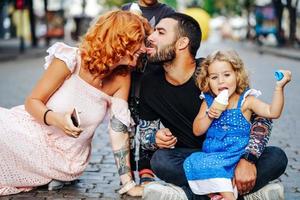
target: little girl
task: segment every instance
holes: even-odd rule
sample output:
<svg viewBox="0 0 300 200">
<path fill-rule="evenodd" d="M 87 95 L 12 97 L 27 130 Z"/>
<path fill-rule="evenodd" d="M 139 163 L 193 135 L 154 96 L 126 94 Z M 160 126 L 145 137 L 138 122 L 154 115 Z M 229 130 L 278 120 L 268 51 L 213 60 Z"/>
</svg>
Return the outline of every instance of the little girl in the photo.
<svg viewBox="0 0 300 200">
<path fill-rule="evenodd" d="M 208 56 L 203 62 L 198 79 L 199 88 L 205 95 L 201 95 L 204 99 L 198 114 L 195 119 L 193 125 L 193 131 L 196 137 L 206 133 L 206 139 L 203 145 L 203 152 L 192 153 L 184 162 L 184 169 L 190 186 L 193 192 L 200 195 L 219 193 L 224 199 L 229 200 L 236 199 L 237 194 L 234 195 L 234 189 L 232 179 L 234 175 L 234 170 L 248 143 L 250 130 L 250 118 L 253 113 L 263 117 L 274 119 L 279 118 L 283 109 L 284 99 L 283 88 L 291 79 L 291 71 L 280 70 L 284 76 L 281 81 L 277 81 L 271 105 L 267 104 L 256 98 L 261 93 L 253 89 L 249 89 L 249 79 L 242 61 L 235 51 L 218 51 Z M 229 97 L 227 109 L 222 112 L 212 105 L 214 98 L 224 89 L 228 90 Z"/>
</svg>

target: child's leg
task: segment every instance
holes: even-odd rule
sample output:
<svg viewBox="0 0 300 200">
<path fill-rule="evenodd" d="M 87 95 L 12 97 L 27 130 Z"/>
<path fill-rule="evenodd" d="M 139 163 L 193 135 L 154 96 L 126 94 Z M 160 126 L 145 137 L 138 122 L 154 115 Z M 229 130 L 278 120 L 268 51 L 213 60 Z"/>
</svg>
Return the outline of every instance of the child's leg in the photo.
<svg viewBox="0 0 300 200">
<path fill-rule="evenodd" d="M 210 194 L 208 195 L 210 199 L 211 200 L 224 200 L 223 196 L 219 194 Z"/>
<path fill-rule="evenodd" d="M 211 194 L 208 196 L 212 199 L 210 200 L 236 200 L 238 195 L 238 192 L 236 187 L 233 183 L 232 181 L 233 186 L 232 184 L 233 188 L 233 192 L 223 192 L 212 194 Z"/>
<path fill-rule="evenodd" d="M 233 193 L 231 192 L 221 192 L 220 194 L 223 196 L 224 200 L 236 200 L 236 199 Z"/>
</svg>

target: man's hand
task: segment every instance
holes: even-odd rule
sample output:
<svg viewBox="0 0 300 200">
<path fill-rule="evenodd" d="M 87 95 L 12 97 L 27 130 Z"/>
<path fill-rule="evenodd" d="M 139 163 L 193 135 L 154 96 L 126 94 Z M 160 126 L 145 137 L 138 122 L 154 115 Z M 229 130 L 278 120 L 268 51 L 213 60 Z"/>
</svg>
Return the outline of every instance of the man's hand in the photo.
<svg viewBox="0 0 300 200">
<path fill-rule="evenodd" d="M 237 165 L 236 169 L 235 170 L 234 184 L 236 185 L 238 190 L 240 194 L 246 194 L 250 192 L 253 188 L 255 185 L 257 173 L 256 166 L 252 163 L 244 159 L 241 159 Z"/>
<path fill-rule="evenodd" d="M 143 195 L 144 187 L 140 186 L 136 186 L 132 188 L 126 193 L 130 196 L 134 196 L 135 197 L 142 196 Z"/>
<path fill-rule="evenodd" d="M 175 145 L 177 141 L 177 138 L 173 136 L 169 129 L 167 128 L 163 128 L 159 130 L 158 130 L 156 134 L 156 145 L 160 148 L 173 148 Z"/>
</svg>

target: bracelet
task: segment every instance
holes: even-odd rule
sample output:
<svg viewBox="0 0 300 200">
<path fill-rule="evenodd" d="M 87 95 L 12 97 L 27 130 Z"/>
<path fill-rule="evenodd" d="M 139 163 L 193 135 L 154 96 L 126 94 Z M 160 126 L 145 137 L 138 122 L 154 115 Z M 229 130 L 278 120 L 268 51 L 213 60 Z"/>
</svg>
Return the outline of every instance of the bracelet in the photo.
<svg viewBox="0 0 300 200">
<path fill-rule="evenodd" d="M 129 191 L 131 189 L 136 186 L 136 185 L 135 181 L 131 180 L 129 181 L 125 184 L 121 188 L 118 192 L 120 195 L 125 193 Z"/>
<path fill-rule="evenodd" d="M 50 109 L 47 109 L 44 114 L 43 117 L 43 121 L 45 125 L 49 126 L 51 125 L 47 123 L 46 118 L 47 115 L 49 111 L 54 111 Z"/>
</svg>

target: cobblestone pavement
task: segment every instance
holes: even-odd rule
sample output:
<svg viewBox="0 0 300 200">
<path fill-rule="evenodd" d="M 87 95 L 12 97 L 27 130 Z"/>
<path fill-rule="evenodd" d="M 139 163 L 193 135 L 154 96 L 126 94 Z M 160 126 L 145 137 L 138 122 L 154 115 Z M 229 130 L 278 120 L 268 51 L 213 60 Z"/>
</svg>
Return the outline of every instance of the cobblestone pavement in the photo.
<svg viewBox="0 0 300 200">
<path fill-rule="evenodd" d="M 200 55 L 204 56 L 215 49 L 233 48 L 237 50 L 242 57 L 251 72 L 251 78 L 253 87 L 259 89 L 263 92 L 263 98 L 266 102 L 270 102 L 274 86 L 274 80 L 273 75 L 274 71 L 280 67 L 286 68 L 293 71 L 293 82 L 286 87 L 286 103 L 283 114 L 280 119 L 274 122 L 274 127 L 271 138 L 270 145 L 275 145 L 284 149 L 289 159 L 289 163 L 286 172 L 277 180 L 283 183 L 285 187 L 285 196 L 287 200 L 300 199 L 300 135 L 297 130 L 300 130 L 300 121 L 298 117 L 300 110 L 299 80 L 300 74 L 299 62 L 292 60 L 278 57 L 271 55 L 260 55 L 256 51 L 245 44 L 239 44 L 225 42 L 221 44 L 202 44 L 202 50 Z M 106 128 L 106 124 L 102 124 L 97 130 L 93 142 L 93 151 L 90 163 L 84 173 L 78 180 L 58 191 L 47 191 L 47 188 L 38 188 L 30 192 L 0 198 L 5 200 L 12 199 L 97 199 L 122 199 L 116 192 L 119 187 L 119 180 L 112 153 Z M 13 61 L 0 62 L 0 106 L 8 108 L 23 103 L 26 96 L 43 71 L 42 66 L 44 60 L 40 57 L 34 57 L 25 59 L 19 58 Z M 124 197 L 123 199 L 140 199 L 134 198 Z"/>
<path fill-rule="evenodd" d="M 120 197 L 117 193 L 120 184 L 116 167 L 115 168 L 114 160 L 109 142 L 107 131 L 107 123 L 103 123 L 97 130 L 93 142 L 93 147 L 92 156 L 89 164 L 87 168 L 83 174 L 80 178 L 69 185 L 58 191 L 48 191 L 46 187 L 41 187 L 37 189 L 27 193 L 23 193 L 6 197 L 0 198 L 1 200 L 32 199 L 42 200 L 61 199 L 68 199 L 72 200 L 87 199 L 91 200 L 94 199 L 123 199 L 130 200 L 139 199 L 126 196 Z"/>
</svg>

